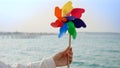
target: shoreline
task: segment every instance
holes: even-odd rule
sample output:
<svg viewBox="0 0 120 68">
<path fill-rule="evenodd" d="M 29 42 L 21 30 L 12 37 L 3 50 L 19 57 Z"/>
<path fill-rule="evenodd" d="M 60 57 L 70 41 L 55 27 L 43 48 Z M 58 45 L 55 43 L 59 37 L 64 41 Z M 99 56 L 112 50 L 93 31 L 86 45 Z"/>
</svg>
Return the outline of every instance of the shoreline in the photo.
<svg viewBox="0 0 120 68">
<path fill-rule="evenodd" d="M 0 32 L 0 35 L 57 35 L 59 33 L 50 32 L 52 33 L 44 32 L 35 32 L 37 33 L 31 32 Z M 119 32 L 79 32 L 77 33 L 86 34 L 120 34 Z"/>
</svg>

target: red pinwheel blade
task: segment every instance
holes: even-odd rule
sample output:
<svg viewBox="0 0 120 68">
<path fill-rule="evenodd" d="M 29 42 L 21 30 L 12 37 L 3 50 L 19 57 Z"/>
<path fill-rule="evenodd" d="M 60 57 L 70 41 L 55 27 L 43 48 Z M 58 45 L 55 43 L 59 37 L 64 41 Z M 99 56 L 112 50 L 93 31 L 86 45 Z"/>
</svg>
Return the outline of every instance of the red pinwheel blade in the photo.
<svg viewBox="0 0 120 68">
<path fill-rule="evenodd" d="M 81 18 L 82 14 L 83 12 L 84 14 L 85 10 L 81 8 L 75 8 L 71 11 L 71 15 L 77 18 Z"/>
<path fill-rule="evenodd" d="M 62 9 L 58 8 L 60 7 L 55 7 L 55 16 L 59 19 L 61 20 L 62 18 Z"/>
<path fill-rule="evenodd" d="M 68 26 L 69 25 L 65 24 L 60 28 L 60 32 L 58 36 L 60 38 L 66 33 L 68 29 Z"/>
<path fill-rule="evenodd" d="M 68 31 L 71 36 L 72 34 L 73 39 L 76 39 L 76 35 L 77 35 L 74 24 L 72 21 L 68 21 L 70 22 L 67 22 L 68 26 Z"/>
<path fill-rule="evenodd" d="M 63 25 L 62 21 L 58 20 L 56 20 L 56 21 L 51 23 L 51 26 L 55 28 L 63 26 Z"/>
<path fill-rule="evenodd" d="M 75 27 L 78 28 L 84 27 L 85 29 L 86 25 L 87 24 L 83 23 L 85 22 L 80 19 L 76 18 L 77 19 L 73 20 Z"/>
</svg>

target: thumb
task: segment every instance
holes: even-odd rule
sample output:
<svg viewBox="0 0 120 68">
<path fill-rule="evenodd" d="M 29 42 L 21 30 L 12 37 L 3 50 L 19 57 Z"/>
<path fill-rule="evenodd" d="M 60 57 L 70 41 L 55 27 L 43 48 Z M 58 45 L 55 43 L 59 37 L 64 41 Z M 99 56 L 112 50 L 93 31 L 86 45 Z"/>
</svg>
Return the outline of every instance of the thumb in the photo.
<svg viewBox="0 0 120 68">
<path fill-rule="evenodd" d="M 71 48 L 71 46 L 68 46 L 64 51 L 64 52 L 68 52 Z"/>
<path fill-rule="evenodd" d="M 67 53 L 71 48 L 71 46 L 68 46 L 67 48 L 60 52 L 60 54 L 62 54 L 66 55 Z"/>
</svg>

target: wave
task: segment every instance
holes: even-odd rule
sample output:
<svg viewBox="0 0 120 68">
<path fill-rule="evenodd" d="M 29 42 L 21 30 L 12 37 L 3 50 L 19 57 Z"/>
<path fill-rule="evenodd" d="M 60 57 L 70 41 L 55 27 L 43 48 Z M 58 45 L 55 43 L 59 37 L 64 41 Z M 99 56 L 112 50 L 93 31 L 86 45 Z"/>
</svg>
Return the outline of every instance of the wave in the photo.
<svg viewBox="0 0 120 68">
<path fill-rule="evenodd" d="M 107 52 L 119 53 L 120 53 L 120 50 L 101 50 Z"/>
<path fill-rule="evenodd" d="M 74 61 L 72 64 L 77 67 L 81 67 L 94 68 L 111 68 L 111 66 L 102 65 L 97 63 L 90 63 L 86 62 Z M 115 68 L 114 66 L 113 68 Z"/>
<path fill-rule="evenodd" d="M 84 65 L 85 63 L 85 62 L 73 61 L 72 64 L 75 65 L 79 65 L 77 66 L 81 65 Z"/>
</svg>

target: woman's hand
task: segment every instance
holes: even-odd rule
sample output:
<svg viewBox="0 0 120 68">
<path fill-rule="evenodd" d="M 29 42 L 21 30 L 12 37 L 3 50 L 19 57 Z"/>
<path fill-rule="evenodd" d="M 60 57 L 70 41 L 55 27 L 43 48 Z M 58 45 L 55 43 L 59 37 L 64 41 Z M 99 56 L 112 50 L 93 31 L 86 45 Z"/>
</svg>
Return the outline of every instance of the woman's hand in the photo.
<svg viewBox="0 0 120 68">
<path fill-rule="evenodd" d="M 72 49 L 69 45 L 66 49 L 60 52 L 53 56 L 54 62 L 55 60 L 56 67 L 65 66 L 68 64 L 68 60 L 70 64 L 72 62 L 73 54 Z M 69 56 L 69 61 L 68 59 Z"/>
</svg>

